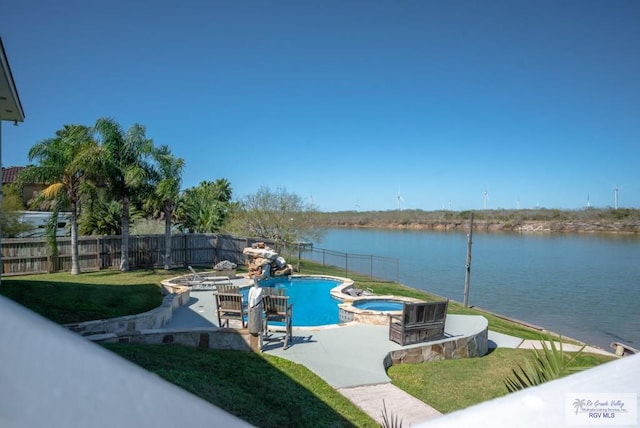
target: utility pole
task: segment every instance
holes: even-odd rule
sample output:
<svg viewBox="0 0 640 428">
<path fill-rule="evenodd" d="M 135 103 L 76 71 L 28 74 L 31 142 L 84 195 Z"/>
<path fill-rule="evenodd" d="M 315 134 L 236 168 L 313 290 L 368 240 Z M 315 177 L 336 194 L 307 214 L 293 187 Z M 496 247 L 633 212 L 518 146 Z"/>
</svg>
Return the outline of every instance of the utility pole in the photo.
<svg viewBox="0 0 640 428">
<path fill-rule="evenodd" d="M 470 217 L 470 224 L 469 228 L 467 249 L 466 266 L 465 282 L 464 293 L 464 306 L 468 308 L 469 283 L 470 283 L 471 257 L 472 242 L 473 228 L 473 212 L 471 212 Z"/>
</svg>

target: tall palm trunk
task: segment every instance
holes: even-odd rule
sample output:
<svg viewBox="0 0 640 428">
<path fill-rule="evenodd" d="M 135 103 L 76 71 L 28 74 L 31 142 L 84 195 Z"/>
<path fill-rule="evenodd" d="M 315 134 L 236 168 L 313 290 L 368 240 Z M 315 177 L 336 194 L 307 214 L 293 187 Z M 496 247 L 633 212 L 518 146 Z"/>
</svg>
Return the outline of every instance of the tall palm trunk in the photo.
<svg viewBox="0 0 640 428">
<path fill-rule="evenodd" d="M 71 274 L 75 275 L 80 273 L 79 255 L 78 246 L 78 232 L 77 209 L 77 205 L 75 201 L 72 201 L 70 205 L 71 227 L 71 259 L 72 263 L 71 270 Z"/>
<path fill-rule="evenodd" d="M 122 213 L 121 226 L 122 230 L 121 241 L 121 257 L 120 270 L 124 272 L 129 270 L 129 240 L 128 242 L 129 234 L 129 228 L 130 206 L 130 200 L 128 195 L 124 195 L 122 202 Z"/>
<path fill-rule="evenodd" d="M 171 215 L 172 211 L 171 207 L 165 204 L 164 212 L 165 220 L 165 245 L 164 268 L 166 270 L 170 270 L 172 266 L 172 262 L 171 257 L 172 252 L 171 223 Z"/>
</svg>

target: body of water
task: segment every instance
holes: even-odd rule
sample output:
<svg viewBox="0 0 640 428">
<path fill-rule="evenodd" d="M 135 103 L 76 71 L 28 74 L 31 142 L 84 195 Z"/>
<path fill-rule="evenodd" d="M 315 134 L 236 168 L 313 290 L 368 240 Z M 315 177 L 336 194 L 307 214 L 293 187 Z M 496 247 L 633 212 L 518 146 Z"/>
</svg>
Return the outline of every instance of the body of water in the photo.
<svg viewBox="0 0 640 428">
<path fill-rule="evenodd" d="M 621 341 L 637 348 L 640 346 L 640 237 L 620 235 L 512 234 L 474 232 L 468 304 L 546 328 L 552 331 L 610 350 L 610 342 Z M 467 246 L 466 233 L 423 231 L 365 229 L 327 229 L 321 241 L 314 243 L 315 247 L 352 254 L 369 254 L 399 259 L 399 281 L 406 285 L 458 301 L 463 303 Z"/>
</svg>

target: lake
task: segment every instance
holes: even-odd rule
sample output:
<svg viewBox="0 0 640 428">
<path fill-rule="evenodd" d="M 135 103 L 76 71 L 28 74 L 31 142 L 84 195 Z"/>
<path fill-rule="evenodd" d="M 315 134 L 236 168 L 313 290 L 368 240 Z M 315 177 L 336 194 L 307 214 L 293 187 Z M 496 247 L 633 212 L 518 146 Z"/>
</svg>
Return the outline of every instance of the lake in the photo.
<svg viewBox="0 0 640 428">
<path fill-rule="evenodd" d="M 627 235 L 577 234 L 511 234 L 474 232 L 468 304 L 530 323 L 611 351 L 610 342 L 621 341 L 636 348 L 640 348 L 640 237 Z M 458 301 L 463 303 L 467 246 L 467 233 L 402 230 L 360 229 L 326 229 L 322 240 L 313 243 L 315 247 L 344 253 L 374 255 L 399 259 L 399 281 L 409 286 Z"/>
</svg>

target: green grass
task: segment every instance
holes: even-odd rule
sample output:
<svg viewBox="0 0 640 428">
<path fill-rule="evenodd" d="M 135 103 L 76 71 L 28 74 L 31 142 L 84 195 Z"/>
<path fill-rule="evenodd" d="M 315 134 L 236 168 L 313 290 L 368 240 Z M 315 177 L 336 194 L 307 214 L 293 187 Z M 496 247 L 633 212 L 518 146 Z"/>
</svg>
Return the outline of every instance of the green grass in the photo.
<svg viewBox="0 0 640 428">
<path fill-rule="evenodd" d="M 504 381 L 519 365 L 523 365 L 526 359 L 534 356 L 532 350 L 499 348 L 483 357 L 479 358 L 448 360 L 417 364 L 403 364 L 390 367 L 388 374 L 394 384 L 419 399 L 427 403 L 442 413 L 447 413 L 499 397 L 506 395 L 507 391 Z M 601 355 L 589 354 L 580 354 L 572 366 L 579 367 L 590 367 L 611 361 L 616 358 Z"/>
<path fill-rule="evenodd" d="M 104 344 L 106 348 L 213 404 L 218 406 L 252 424 L 261 427 L 376 427 L 376 422 L 317 376 L 303 366 L 274 356 L 247 352 L 199 349 L 170 345 Z"/>
<path fill-rule="evenodd" d="M 104 271 L 72 275 L 68 273 L 61 273 L 6 277 L 1 279 L 0 294 L 26 307 L 59 324 L 67 324 L 99 319 L 104 319 L 145 312 L 159 306 L 162 300 L 159 281 L 181 274 L 175 271 L 167 272 L 160 270 L 139 270 L 130 272 Z"/>
</svg>

